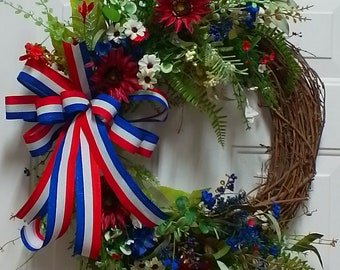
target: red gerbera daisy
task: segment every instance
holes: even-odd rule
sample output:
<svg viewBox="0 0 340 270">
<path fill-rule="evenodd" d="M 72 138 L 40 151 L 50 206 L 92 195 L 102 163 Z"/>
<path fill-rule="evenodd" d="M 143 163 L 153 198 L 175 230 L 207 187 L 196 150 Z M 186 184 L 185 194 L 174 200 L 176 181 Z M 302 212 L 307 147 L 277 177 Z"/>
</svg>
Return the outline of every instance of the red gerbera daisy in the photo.
<svg viewBox="0 0 340 270">
<path fill-rule="evenodd" d="M 211 0 L 157 0 L 159 6 L 155 7 L 156 12 L 160 12 L 160 22 L 165 24 L 166 28 L 173 24 L 176 34 L 181 29 L 182 25 L 191 33 L 193 32 L 192 24 L 200 21 L 203 15 L 209 13 L 210 9 L 206 6 Z"/>
<path fill-rule="evenodd" d="M 100 93 L 105 93 L 113 97 L 119 101 L 123 101 L 128 102 L 128 94 L 132 93 L 139 90 L 140 88 L 136 74 L 137 74 L 138 70 L 138 65 L 136 62 L 132 61 L 130 56 L 125 56 L 122 47 L 118 49 L 111 49 L 108 55 L 102 56 L 96 69 L 90 80 L 94 83 L 93 88 L 94 90 Z"/>
</svg>

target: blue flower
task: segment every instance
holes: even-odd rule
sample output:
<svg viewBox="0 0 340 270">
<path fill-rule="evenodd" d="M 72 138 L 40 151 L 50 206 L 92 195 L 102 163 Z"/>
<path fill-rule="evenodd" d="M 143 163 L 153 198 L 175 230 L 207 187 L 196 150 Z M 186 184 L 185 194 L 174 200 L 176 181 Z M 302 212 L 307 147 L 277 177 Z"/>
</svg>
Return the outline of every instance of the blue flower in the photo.
<svg viewBox="0 0 340 270">
<path fill-rule="evenodd" d="M 226 243 L 229 247 L 230 245 L 231 251 L 236 251 L 238 248 L 238 242 L 236 238 L 231 237 L 227 239 L 226 242 Z"/>
<path fill-rule="evenodd" d="M 202 195 L 201 199 L 207 207 L 208 209 L 212 209 L 212 208 L 215 204 L 216 200 L 213 196 L 212 193 L 209 193 L 205 190 L 203 190 L 201 194 Z"/>
<path fill-rule="evenodd" d="M 279 256 L 278 255 L 278 247 L 276 245 L 272 245 L 274 246 L 271 246 L 269 250 L 269 254 L 270 254 L 275 257 Z"/>
<path fill-rule="evenodd" d="M 108 54 L 110 50 L 112 47 L 111 43 L 107 42 L 97 42 L 95 46 L 95 49 L 94 49 L 97 56 L 100 57 Z"/>
<path fill-rule="evenodd" d="M 171 270 L 177 270 L 179 266 L 179 264 L 177 260 L 165 259 L 167 260 L 163 260 L 162 262 L 164 266 L 171 266 Z"/>
<path fill-rule="evenodd" d="M 212 40 L 212 41 L 216 42 L 221 40 L 222 39 L 221 34 L 217 25 L 210 25 L 208 32 Z"/>
<path fill-rule="evenodd" d="M 279 218 L 281 208 L 277 203 L 273 202 L 272 201 L 272 205 L 271 209 L 273 217 L 277 219 Z"/>
<path fill-rule="evenodd" d="M 253 29 L 254 27 L 254 23 L 256 20 L 257 12 L 259 11 L 259 7 L 255 4 L 251 3 L 248 3 L 245 8 L 242 9 L 242 11 L 246 11 L 248 14 L 248 15 L 243 21 L 245 24 L 249 29 Z"/>
<path fill-rule="evenodd" d="M 130 233 L 130 238 L 135 241 L 134 242 L 131 246 L 132 256 L 136 257 L 140 257 L 146 253 L 148 249 L 154 247 L 153 232 L 152 228 L 147 228 L 143 227 L 142 229 L 135 229 L 131 232 Z"/>
</svg>

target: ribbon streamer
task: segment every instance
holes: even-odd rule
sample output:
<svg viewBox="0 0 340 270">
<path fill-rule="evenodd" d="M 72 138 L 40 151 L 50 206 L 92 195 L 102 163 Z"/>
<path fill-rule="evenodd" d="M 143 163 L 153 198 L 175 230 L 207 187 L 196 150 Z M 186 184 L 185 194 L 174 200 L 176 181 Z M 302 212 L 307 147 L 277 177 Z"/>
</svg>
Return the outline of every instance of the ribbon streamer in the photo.
<svg viewBox="0 0 340 270">
<path fill-rule="evenodd" d="M 76 209 L 76 231 L 74 253 L 96 259 L 100 250 L 101 224 L 101 198 L 100 173 L 103 173 L 107 182 L 125 208 L 142 222 L 144 226 L 154 226 L 164 221 L 168 217 L 146 197 L 119 160 L 112 144 L 113 142 L 127 151 L 149 157 L 157 144 L 158 137 L 154 134 L 134 126 L 128 121 L 119 116 L 120 103 L 111 96 L 104 94 L 92 97 L 88 80 L 91 72 L 85 66 L 89 59 L 85 43 L 75 45 L 64 43 L 64 50 L 69 69 L 70 78 L 66 78 L 51 68 L 38 61 L 28 60 L 23 70 L 18 76 L 18 81 L 36 95 L 6 96 L 6 119 L 20 119 L 37 123 L 22 135 L 32 156 L 42 155 L 51 149 L 53 142 L 56 141 L 47 164 L 33 192 L 21 209 L 17 212 L 16 217 L 24 219 L 29 223 L 21 229 L 21 238 L 26 247 L 33 251 L 38 250 L 64 234 L 71 223 L 74 200 Z M 159 103 L 165 109 L 146 120 L 161 121 L 166 120 L 168 105 L 165 97 L 159 90 L 140 91 L 130 96 L 130 101 L 150 100 Z M 46 232 L 40 232 L 40 222 L 46 216 Z"/>
</svg>

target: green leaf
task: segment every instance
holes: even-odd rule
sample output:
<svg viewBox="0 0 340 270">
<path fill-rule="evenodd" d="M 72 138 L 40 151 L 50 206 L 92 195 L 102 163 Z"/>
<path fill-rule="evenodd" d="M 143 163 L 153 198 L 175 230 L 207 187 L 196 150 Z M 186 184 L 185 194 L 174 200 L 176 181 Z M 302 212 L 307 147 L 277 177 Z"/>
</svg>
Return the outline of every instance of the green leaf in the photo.
<svg viewBox="0 0 340 270">
<path fill-rule="evenodd" d="M 201 200 L 202 194 L 202 190 L 200 189 L 201 190 L 196 190 L 192 191 L 189 197 L 189 200 L 191 205 L 195 205 L 199 204 L 199 203 Z M 204 189 L 207 190 L 209 189 Z"/>
<path fill-rule="evenodd" d="M 272 223 L 277 234 L 279 242 L 280 241 L 281 241 L 282 236 L 280 226 L 276 218 L 273 217 L 273 215 L 265 213 L 265 215 Z"/>
<path fill-rule="evenodd" d="M 324 236 L 322 234 L 316 233 L 312 233 L 307 235 L 301 239 L 294 245 L 290 248 L 290 250 L 298 252 L 303 252 L 310 251 L 314 252 L 317 256 L 322 267 L 323 269 L 323 264 L 320 253 L 319 252 L 316 247 L 314 247 L 311 243 L 318 239 L 320 239 Z"/>
<path fill-rule="evenodd" d="M 225 246 L 215 253 L 213 255 L 216 260 L 220 259 L 221 258 L 226 255 L 229 251 L 231 247 L 227 245 L 225 245 Z"/>
<path fill-rule="evenodd" d="M 121 16 L 119 12 L 114 7 L 110 6 L 106 6 L 108 5 L 104 6 L 103 5 L 102 11 L 104 16 L 108 19 L 114 22 L 119 22 Z"/>
<path fill-rule="evenodd" d="M 188 197 L 189 195 L 189 194 L 181 190 L 179 190 L 164 186 L 160 186 L 159 188 L 158 186 L 159 191 L 171 202 L 175 202 L 178 197 L 184 196 Z"/>
<path fill-rule="evenodd" d="M 236 29 L 233 28 L 230 32 L 229 30 L 228 38 L 231 40 L 237 38 L 238 34 L 237 36 L 237 32 Z"/>
<path fill-rule="evenodd" d="M 164 62 L 162 63 L 161 64 L 161 71 L 164 73 L 169 73 L 171 72 L 173 68 L 173 64 Z"/>
<path fill-rule="evenodd" d="M 209 227 L 206 223 L 202 222 L 201 222 L 198 224 L 199 226 L 200 231 L 204 234 L 208 234 L 210 231 Z"/>
<path fill-rule="evenodd" d="M 175 204 L 176 202 L 176 205 L 179 211 L 184 212 L 186 210 L 189 203 L 189 201 L 187 197 L 186 196 L 182 196 L 177 198 Z"/>
<path fill-rule="evenodd" d="M 284 18 L 283 18 L 280 20 L 278 20 L 274 18 L 272 18 L 272 20 L 273 24 L 286 34 L 288 35 L 289 33 L 289 25 L 286 19 Z"/>
<path fill-rule="evenodd" d="M 135 3 L 133 2 L 129 2 L 131 1 L 127 2 L 125 6 L 124 5 L 124 10 L 129 14 L 131 14 L 129 15 L 135 14 L 136 10 L 137 12 L 137 7 Z"/>
<path fill-rule="evenodd" d="M 220 270 L 228 270 L 229 269 L 223 262 L 219 261 L 217 261 L 218 266 Z"/>
</svg>

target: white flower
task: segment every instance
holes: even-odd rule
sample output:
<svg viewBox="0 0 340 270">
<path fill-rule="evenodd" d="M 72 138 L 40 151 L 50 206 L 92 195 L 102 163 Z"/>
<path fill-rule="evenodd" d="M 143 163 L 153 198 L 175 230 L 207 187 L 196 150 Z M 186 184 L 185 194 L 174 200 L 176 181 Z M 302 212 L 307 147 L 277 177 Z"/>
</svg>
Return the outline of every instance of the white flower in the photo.
<svg viewBox="0 0 340 270">
<path fill-rule="evenodd" d="M 151 261 L 145 261 L 145 265 L 147 270 L 157 269 L 160 270 L 164 270 L 165 268 L 162 263 L 162 262 L 157 259 L 159 258 L 153 257 Z"/>
<path fill-rule="evenodd" d="M 259 64 L 258 68 L 258 72 L 263 73 L 267 70 L 267 66 L 264 64 Z"/>
<path fill-rule="evenodd" d="M 191 62 L 195 57 L 196 55 L 196 51 L 192 50 L 188 50 L 185 54 L 185 59 L 187 62 Z"/>
<path fill-rule="evenodd" d="M 131 40 L 133 40 L 138 36 L 143 37 L 145 33 L 146 29 L 143 25 L 142 22 L 132 19 L 130 19 L 126 22 L 125 22 L 123 26 L 125 27 L 125 34 L 128 38 L 129 36 Z"/>
<path fill-rule="evenodd" d="M 143 56 L 143 58 L 138 61 L 139 68 L 140 70 L 145 69 L 149 71 L 153 71 L 155 72 L 160 70 L 160 59 L 154 54 L 152 54 L 150 55 L 147 54 Z"/>
<path fill-rule="evenodd" d="M 143 69 L 137 73 L 137 77 L 139 78 L 138 82 L 141 87 L 145 90 L 150 89 L 148 88 L 152 89 L 153 87 L 153 85 L 157 83 L 157 79 L 153 76 L 156 74 L 152 71 L 148 71 L 144 69 Z"/>
<path fill-rule="evenodd" d="M 115 43 L 119 44 L 121 43 L 121 39 L 124 39 L 125 37 L 124 30 L 126 29 L 119 24 L 121 23 L 116 23 L 114 26 L 112 23 L 106 33 L 107 34 L 107 38 L 110 42 L 112 39 Z"/>
</svg>

